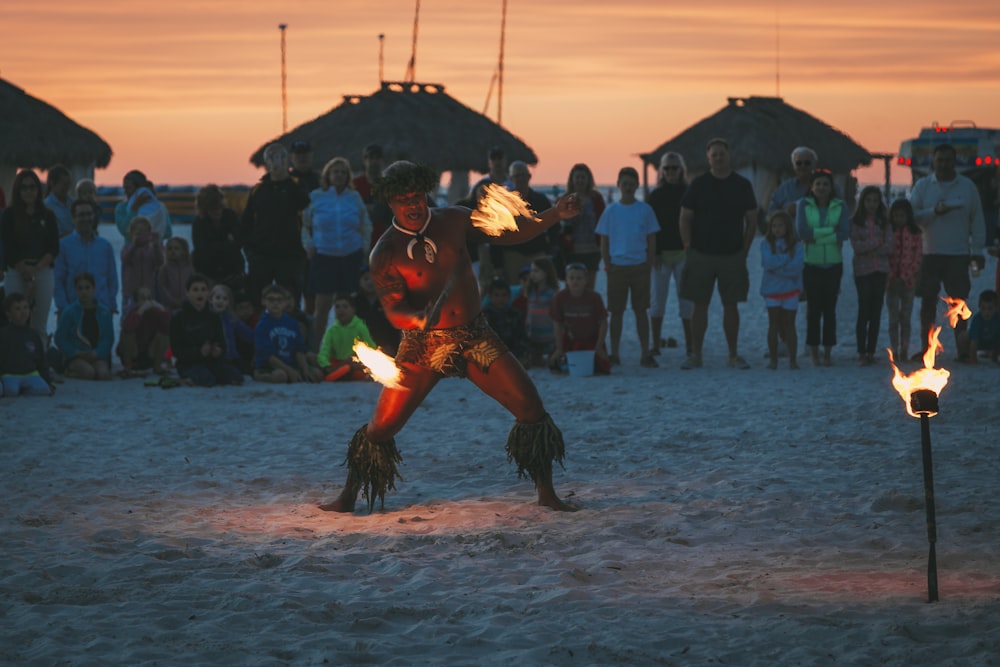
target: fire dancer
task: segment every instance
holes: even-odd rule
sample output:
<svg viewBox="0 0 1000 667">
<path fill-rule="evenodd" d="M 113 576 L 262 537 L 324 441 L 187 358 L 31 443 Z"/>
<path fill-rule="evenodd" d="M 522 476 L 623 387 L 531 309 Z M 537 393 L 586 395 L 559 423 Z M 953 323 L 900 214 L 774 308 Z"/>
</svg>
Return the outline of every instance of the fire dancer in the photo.
<svg viewBox="0 0 1000 667">
<path fill-rule="evenodd" d="M 403 332 L 395 363 L 401 370 L 400 386 L 383 388 L 370 421 L 355 433 L 349 445 L 346 462 L 348 472 L 344 488 L 336 500 L 320 507 L 326 511 L 353 512 L 358 492 L 362 492 L 371 510 L 394 486 L 400 456 L 393 438 L 440 379 L 449 376 L 465 377 L 506 408 L 518 419 L 507 440 L 508 458 L 517 464 L 519 476 L 532 478 L 538 494 L 538 504 L 566 512 L 573 509 L 557 497 L 552 481 L 552 461 L 562 462 L 564 447 L 562 436 L 548 414 L 528 374 L 487 323 L 481 311 L 481 299 L 467 246 L 467 236 L 487 238 L 473 226 L 470 209 L 460 207 L 429 209 L 425 194 L 437 186 L 438 178 L 430 168 L 401 160 L 387 167 L 378 186 L 378 195 L 386 200 L 394 215 L 392 227 L 382 236 L 371 253 L 370 263 L 377 290 L 390 322 Z M 504 244 L 522 243 L 557 223 L 580 212 L 575 197 L 563 196 L 554 207 L 540 214 L 539 221 L 522 221 L 521 228 L 489 239 Z"/>
</svg>

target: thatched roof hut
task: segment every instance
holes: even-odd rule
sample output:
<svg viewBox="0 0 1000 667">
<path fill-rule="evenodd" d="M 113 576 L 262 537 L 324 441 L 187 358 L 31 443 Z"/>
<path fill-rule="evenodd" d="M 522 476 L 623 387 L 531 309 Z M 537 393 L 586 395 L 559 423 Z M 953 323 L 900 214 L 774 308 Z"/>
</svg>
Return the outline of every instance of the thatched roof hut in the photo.
<svg viewBox="0 0 1000 667">
<path fill-rule="evenodd" d="M 362 150 L 367 144 L 376 143 L 382 145 L 387 163 L 399 159 L 410 159 L 427 165 L 440 172 L 447 171 L 467 176 L 468 171 L 487 172 L 487 153 L 492 146 L 502 146 L 509 161 L 522 160 L 530 164 L 537 164 L 537 156 L 523 141 L 486 116 L 464 105 L 446 93 L 442 84 L 382 82 L 380 89 L 371 95 L 345 95 L 342 103 L 324 114 L 262 145 L 249 159 L 254 165 L 263 166 L 263 149 L 275 140 L 290 147 L 296 141 L 308 141 L 314 150 L 314 164 L 319 167 L 337 155 L 348 158 L 356 170 L 360 170 Z"/>
<path fill-rule="evenodd" d="M 792 150 L 799 146 L 808 146 L 817 152 L 821 166 L 834 172 L 842 183 L 855 168 L 871 164 L 872 154 L 846 134 L 776 97 L 751 97 L 747 98 L 729 98 L 726 106 L 649 152 L 640 154 L 646 171 L 651 167 L 655 170 L 664 152 L 677 152 L 684 156 L 690 174 L 697 174 L 708 170 L 705 145 L 712 137 L 723 137 L 729 142 L 733 169 L 750 179 L 761 204 L 765 206 L 772 190 L 783 180 L 793 175 L 790 157 Z"/>
<path fill-rule="evenodd" d="M 20 168 L 46 169 L 58 163 L 66 165 L 77 178 L 92 177 L 94 168 L 108 166 L 112 156 L 111 147 L 97 134 L 75 122 L 53 106 L 28 94 L 24 90 L 0 78 L 0 183 L 8 192 L 15 172 Z"/>
</svg>

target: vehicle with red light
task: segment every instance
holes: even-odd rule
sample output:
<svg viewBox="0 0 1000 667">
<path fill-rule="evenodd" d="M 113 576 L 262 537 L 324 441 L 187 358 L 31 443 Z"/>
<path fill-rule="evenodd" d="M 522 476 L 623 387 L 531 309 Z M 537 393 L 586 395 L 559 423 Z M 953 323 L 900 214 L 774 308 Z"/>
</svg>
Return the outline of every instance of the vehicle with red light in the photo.
<svg viewBox="0 0 1000 667">
<path fill-rule="evenodd" d="M 906 140 L 901 143 L 897 159 L 897 164 L 911 169 L 913 183 L 932 172 L 932 157 L 934 146 L 942 144 L 950 144 L 956 149 L 956 167 L 957 171 L 975 181 L 981 191 L 991 181 L 995 179 L 1000 165 L 1000 129 L 978 127 L 973 121 L 954 121 L 949 126 L 940 125 L 936 121 L 929 127 L 923 128 L 916 138 Z"/>
</svg>

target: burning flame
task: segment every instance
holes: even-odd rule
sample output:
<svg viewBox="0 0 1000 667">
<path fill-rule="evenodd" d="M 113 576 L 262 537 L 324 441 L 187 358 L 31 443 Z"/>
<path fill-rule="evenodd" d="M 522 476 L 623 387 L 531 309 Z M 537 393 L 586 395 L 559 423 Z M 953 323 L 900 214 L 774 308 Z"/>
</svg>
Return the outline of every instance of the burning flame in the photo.
<svg viewBox="0 0 1000 667">
<path fill-rule="evenodd" d="M 525 217 L 537 222 L 539 221 L 534 212 L 530 207 L 517 193 L 492 183 L 488 183 L 483 188 L 483 194 L 476 208 L 471 215 L 473 225 L 489 236 L 499 236 L 506 231 L 515 231 L 519 229 L 515 217 Z"/>
<path fill-rule="evenodd" d="M 360 340 L 355 342 L 353 349 L 359 362 L 363 364 L 372 378 L 384 386 L 397 389 L 403 387 L 400 383 L 401 373 L 393 358 L 378 350 L 370 347 Z"/>
<path fill-rule="evenodd" d="M 950 373 L 945 369 L 934 368 L 935 358 L 938 351 L 943 351 L 943 347 L 939 341 L 939 334 L 942 327 L 934 327 L 928 335 L 928 343 L 927 350 L 923 356 L 924 367 L 916 370 L 910 375 L 904 375 L 896 365 L 892 350 L 888 350 L 889 357 L 894 373 L 892 384 L 903 400 L 908 414 L 914 417 L 918 417 L 911 407 L 910 398 L 915 391 L 922 390 L 929 390 L 938 396 L 947 384 Z"/>
<path fill-rule="evenodd" d="M 959 320 L 968 320 L 972 315 L 971 311 L 963 299 L 945 296 L 941 298 L 948 305 L 948 309 L 946 313 L 951 327 L 955 328 Z"/>
</svg>

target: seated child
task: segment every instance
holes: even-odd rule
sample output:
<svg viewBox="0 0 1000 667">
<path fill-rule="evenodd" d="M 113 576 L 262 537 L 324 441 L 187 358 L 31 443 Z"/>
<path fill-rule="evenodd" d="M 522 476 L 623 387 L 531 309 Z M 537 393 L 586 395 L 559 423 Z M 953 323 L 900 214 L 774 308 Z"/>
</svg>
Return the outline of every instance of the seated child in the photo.
<svg viewBox="0 0 1000 667">
<path fill-rule="evenodd" d="M 0 396 L 14 397 L 23 394 L 42 396 L 51 396 L 54 392 L 54 386 L 49 375 L 44 345 L 38 333 L 28 325 L 30 314 L 30 303 L 23 294 L 14 292 L 7 296 L 4 301 L 4 310 L 8 323 L 0 328 Z"/>
<path fill-rule="evenodd" d="M 89 380 L 111 380 L 111 357 L 114 340 L 112 317 L 110 310 L 98 302 L 95 296 L 96 284 L 93 274 L 82 271 L 73 278 L 76 300 L 67 307 L 60 316 L 55 336 L 56 344 L 62 355 L 66 377 Z"/>
<path fill-rule="evenodd" d="M 334 299 L 334 309 L 335 319 L 324 335 L 317 362 L 325 375 L 326 381 L 349 380 L 357 381 L 369 379 L 363 366 L 353 360 L 354 353 L 353 346 L 358 339 L 373 348 L 377 347 L 364 321 L 357 317 L 353 299 L 347 295 L 337 294 Z"/>
<path fill-rule="evenodd" d="M 265 309 L 254 332 L 255 352 L 253 376 L 255 380 L 274 383 L 319 382 L 324 379 L 320 369 L 309 364 L 306 355 L 305 336 L 299 322 L 285 311 L 292 300 L 292 292 L 278 285 L 268 285 L 262 292 L 262 304 Z"/>
<path fill-rule="evenodd" d="M 498 335 L 514 355 L 526 365 L 528 361 L 528 350 L 524 316 L 510 304 L 511 290 L 504 278 L 496 277 L 491 282 L 488 290 L 483 308 L 483 313 L 491 327 Z"/>
<path fill-rule="evenodd" d="M 550 367 L 560 365 L 564 352 L 582 350 L 595 350 L 594 373 L 600 375 L 610 375 L 611 367 L 605 346 L 605 340 L 608 330 L 607 311 L 600 295 L 588 286 L 588 270 L 583 263 L 571 263 L 566 266 L 566 287 L 558 292 L 553 300 L 550 312 L 555 330 L 555 349 L 550 359 Z"/>
<path fill-rule="evenodd" d="M 241 372 L 224 358 L 225 338 L 221 320 L 209 306 L 210 282 L 206 276 L 195 273 L 187 279 L 187 297 L 180 309 L 174 313 L 170 323 L 170 344 L 179 375 L 186 384 L 208 387 L 218 385 L 240 385 L 244 381 Z"/>
<path fill-rule="evenodd" d="M 1000 317 L 997 317 L 998 307 L 998 293 L 993 290 L 983 290 L 979 298 L 979 309 L 972 317 L 967 331 L 961 336 L 967 340 L 960 340 L 960 346 L 967 345 L 969 363 L 978 364 L 978 356 L 980 352 L 988 352 L 990 360 L 994 363 L 998 363 L 1000 359 Z"/>
<path fill-rule="evenodd" d="M 117 351 L 123 366 L 122 377 L 130 377 L 137 371 L 152 368 L 156 374 L 165 375 L 170 372 L 170 361 L 165 357 L 171 343 L 169 339 L 171 314 L 167 309 L 152 298 L 152 289 L 141 286 L 129 300 L 130 304 L 121 323 L 121 334 Z"/>
<path fill-rule="evenodd" d="M 259 321 L 256 305 L 247 292 L 236 292 L 233 298 L 233 311 L 237 318 L 246 325 L 253 333 Z M 245 373 L 252 375 L 255 350 L 252 338 L 249 342 L 245 342 L 237 336 L 236 347 L 240 358 L 247 359 L 249 363 L 249 369 Z"/>
<path fill-rule="evenodd" d="M 212 308 L 219 316 L 222 322 L 226 341 L 224 358 L 230 363 L 240 369 L 241 373 L 252 375 L 253 353 L 253 329 L 237 316 L 233 308 L 233 294 L 231 289 L 227 284 L 219 283 L 212 288 L 210 295 L 210 303 Z"/>
</svg>

